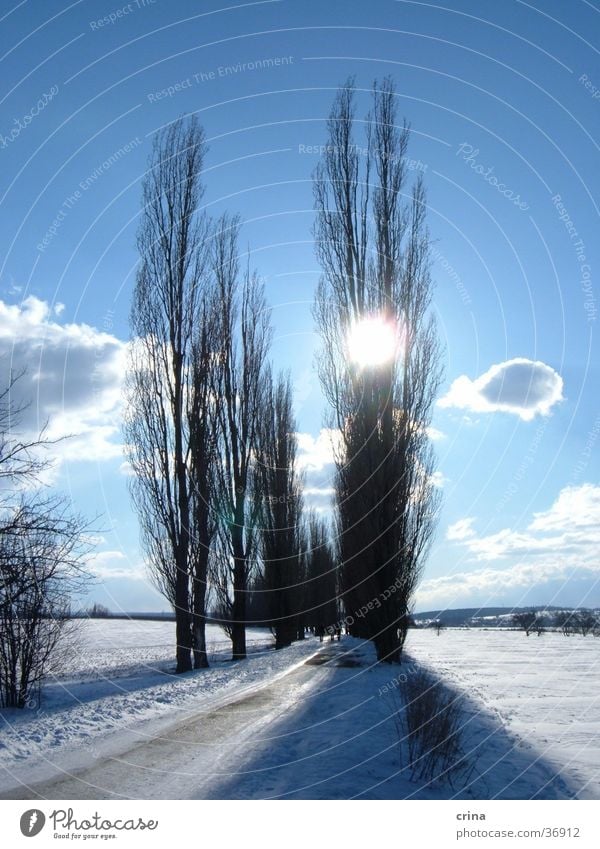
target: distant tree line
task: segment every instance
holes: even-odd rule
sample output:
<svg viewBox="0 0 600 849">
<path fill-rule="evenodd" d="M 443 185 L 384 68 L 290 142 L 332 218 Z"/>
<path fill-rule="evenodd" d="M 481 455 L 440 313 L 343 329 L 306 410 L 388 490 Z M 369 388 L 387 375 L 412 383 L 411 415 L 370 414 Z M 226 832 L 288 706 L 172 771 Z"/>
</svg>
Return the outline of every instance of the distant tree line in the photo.
<svg viewBox="0 0 600 849">
<path fill-rule="evenodd" d="M 101 604 L 96 602 L 94 603 L 87 609 L 86 614 L 89 618 L 96 618 L 105 619 L 111 617 L 111 613 L 109 609 L 105 606 Z"/>
<path fill-rule="evenodd" d="M 584 636 L 591 634 L 595 636 L 600 636 L 600 613 L 587 609 L 575 609 L 562 611 L 540 611 L 534 610 L 518 612 L 512 616 L 512 624 L 525 632 L 528 637 L 532 632 L 540 636 L 546 629 L 559 630 L 565 637 L 577 634 Z"/>
</svg>

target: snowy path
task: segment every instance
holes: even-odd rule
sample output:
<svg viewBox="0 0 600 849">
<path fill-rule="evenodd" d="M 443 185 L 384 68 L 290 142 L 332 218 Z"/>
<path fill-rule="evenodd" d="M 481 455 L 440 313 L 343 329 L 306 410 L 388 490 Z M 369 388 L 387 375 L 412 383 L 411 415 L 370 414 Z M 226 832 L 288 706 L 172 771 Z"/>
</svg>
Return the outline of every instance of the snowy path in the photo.
<svg viewBox="0 0 600 849">
<path fill-rule="evenodd" d="M 225 703 L 202 711 L 151 739 L 134 746 L 120 756 L 101 758 L 91 767 L 72 775 L 67 774 L 1 795 L 1 798 L 101 799 L 116 798 L 186 798 L 207 796 L 219 777 L 228 775 L 233 771 L 248 740 L 260 734 L 262 729 L 280 715 L 290 710 L 296 702 L 306 698 L 306 692 L 318 685 L 320 674 L 312 668 L 303 664 L 269 684 L 248 689 L 245 695 L 232 698 Z"/>
<path fill-rule="evenodd" d="M 320 648 L 317 641 L 311 639 L 295 644 L 283 652 L 255 649 L 243 663 L 233 664 L 224 659 L 217 662 L 208 670 L 201 670 L 174 677 L 152 661 L 139 665 L 131 675 L 113 678 L 114 669 L 105 666 L 101 677 L 90 681 L 87 675 L 67 680 L 58 680 L 45 688 L 42 706 L 36 710 L 7 710 L 0 712 L 0 791 L 20 786 L 17 795 L 34 782 L 47 781 L 89 768 L 90 763 L 114 757 L 152 741 L 169 730 L 197 716 L 249 695 L 300 665 Z"/>
</svg>

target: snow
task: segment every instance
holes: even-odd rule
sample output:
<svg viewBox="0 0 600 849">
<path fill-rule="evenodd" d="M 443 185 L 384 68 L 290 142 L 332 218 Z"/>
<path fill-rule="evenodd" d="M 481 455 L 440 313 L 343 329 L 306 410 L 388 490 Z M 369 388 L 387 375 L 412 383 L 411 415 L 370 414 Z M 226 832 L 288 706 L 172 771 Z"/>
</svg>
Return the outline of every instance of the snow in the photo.
<svg viewBox="0 0 600 849">
<path fill-rule="evenodd" d="M 410 630 L 402 666 L 377 665 L 372 646 L 348 637 L 332 644 L 311 638 L 278 652 L 265 647 L 273 642 L 266 631 L 249 631 L 251 650 L 246 662 L 229 663 L 229 643 L 219 629 L 209 629 L 211 668 L 176 677 L 167 673 L 172 666 L 173 622 L 85 622 L 82 650 L 45 690 L 40 710 L 2 711 L 5 726 L 0 733 L 0 791 L 16 798 L 37 794 L 51 798 L 257 798 L 396 799 L 404 798 L 527 799 L 599 798 L 600 794 L 600 703 L 596 677 L 600 640 L 551 633 L 527 638 L 523 632 L 475 629 Z M 460 704 L 465 770 L 427 783 L 412 775 L 405 744 L 397 730 L 398 711 L 403 709 L 404 689 L 397 676 L 409 677 L 426 668 Z"/>
<path fill-rule="evenodd" d="M 173 677 L 174 622 L 89 620 L 81 623 L 80 643 L 64 667 L 54 675 L 44 688 L 40 705 L 30 709 L 0 711 L 0 790 L 22 781 L 29 782 L 48 777 L 63 769 L 75 769 L 96 758 L 124 750 L 159 733 L 163 725 L 181 721 L 221 699 L 233 698 L 284 673 L 316 650 L 315 642 L 298 642 L 284 653 L 272 651 L 273 640 L 265 629 L 247 629 L 249 658 L 245 663 L 230 663 L 231 643 L 217 626 L 207 627 L 207 647 L 212 667 Z"/>
<path fill-rule="evenodd" d="M 400 671 L 408 677 L 424 666 L 436 674 L 439 645 L 433 641 L 447 638 L 446 652 L 458 668 L 461 664 L 455 640 L 471 639 L 471 656 L 480 656 L 482 643 L 488 638 L 488 632 L 448 632 L 438 639 L 433 631 L 411 632 L 408 655 L 400 668 L 376 665 L 372 645 L 346 638 L 339 649 L 349 653 L 340 659 L 341 664 L 324 667 L 312 693 L 291 716 L 285 716 L 270 725 L 265 737 L 255 736 L 242 759 L 238 750 L 234 774 L 213 784 L 208 798 L 377 799 L 427 799 L 444 798 L 489 799 L 573 798 L 576 789 L 560 776 L 560 763 L 550 763 L 538 747 L 539 739 L 524 740 L 512 732 L 486 697 L 485 685 L 475 693 L 472 686 L 478 671 L 468 681 L 452 676 L 453 689 L 462 707 L 463 749 L 467 757 L 467 769 L 450 780 L 424 782 L 412 777 L 405 746 L 400 742 L 396 722 L 401 689 L 396 677 Z M 485 659 L 489 662 L 497 653 L 492 649 Z"/>
<path fill-rule="evenodd" d="M 475 704 L 497 717 L 497 723 L 515 737 L 520 747 L 536 754 L 551 771 L 560 775 L 573 789 L 578 798 L 600 799 L 600 693 L 598 687 L 598 674 L 600 667 L 600 639 L 575 635 L 567 637 L 555 632 L 527 637 L 523 632 L 487 630 L 448 630 L 437 637 L 433 632 L 410 630 L 407 649 L 414 659 L 432 668 L 448 682 L 468 694 Z"/>
<path fill-rule="evenodd" d="M 173 655 L 175 639 L 175 626 L 173 621 L 95 619 L 76 622 L 77 634 L 66 660 L 55 673 L 55 679 L 95 679 L 121 676 L 146 671 L 167 670 L 174 665 Z M 221 628 L 215 625 L 208 625 L 206 629 L 207 652 L 211 661 L 221 660 L 231 652 L 231 643 Z M 247 629 L 247 642 L 253 649 L 270 647 L 274 641 L 267 629 Z"/>
</svg>

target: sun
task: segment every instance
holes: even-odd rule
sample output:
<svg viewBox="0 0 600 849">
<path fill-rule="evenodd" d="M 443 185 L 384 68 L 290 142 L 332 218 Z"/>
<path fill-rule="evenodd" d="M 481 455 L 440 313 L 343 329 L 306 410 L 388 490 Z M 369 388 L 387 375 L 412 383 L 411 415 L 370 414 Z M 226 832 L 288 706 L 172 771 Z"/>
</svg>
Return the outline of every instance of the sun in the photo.
<svg viewBox="0 0 600 849">
<path fill-rule="evenodd" d="M 398 347 L 398 339 L 395 325 L 379 316 L 371 316 L 354 323 L 350 329 L 347 340 L 347 347 L 350 360 L 362 367 L 373 367 L 382 365 L 390 361 L 395 357 Z"/>
</svg>

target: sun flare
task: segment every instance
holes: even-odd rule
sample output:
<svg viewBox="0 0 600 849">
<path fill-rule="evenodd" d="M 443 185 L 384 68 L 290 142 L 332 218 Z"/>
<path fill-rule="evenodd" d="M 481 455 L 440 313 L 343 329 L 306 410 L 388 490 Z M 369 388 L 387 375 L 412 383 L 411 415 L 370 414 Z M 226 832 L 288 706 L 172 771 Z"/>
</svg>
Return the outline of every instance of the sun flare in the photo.
<svg viewBox="0 0 600 849">
<path fill-rule="evenodd" d="M 349 359 L 362 367 L 372 367 L 381 365 L 392 360 L 397 352 L 398 340 L 395 326 L 391 323 L 378 316 L 372 316 L 354 323 L 349 332 L 347 342 Z"/>
</svg>

